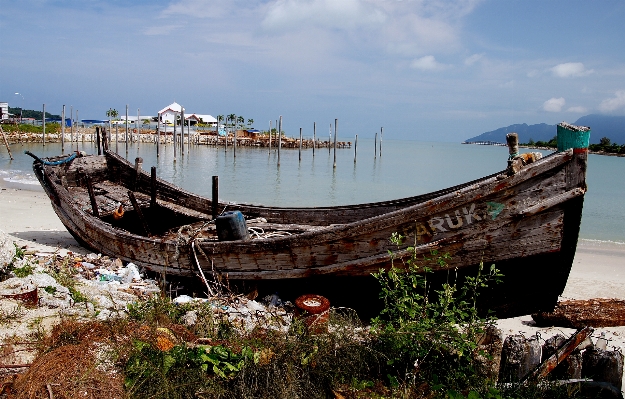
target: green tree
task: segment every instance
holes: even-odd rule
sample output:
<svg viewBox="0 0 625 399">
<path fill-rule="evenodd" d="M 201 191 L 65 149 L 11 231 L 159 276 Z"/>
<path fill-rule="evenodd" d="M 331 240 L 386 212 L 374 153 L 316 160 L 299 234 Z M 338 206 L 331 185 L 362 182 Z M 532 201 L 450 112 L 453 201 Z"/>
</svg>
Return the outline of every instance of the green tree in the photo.
<svg viewBox="0 0 625 399">
<path fill-rule="evenodd" d="M 600 140 L 599 144 L 602 146 L 610 146 L 611 142 L 611 140 L 610 139 L 606 137 L 602 137 Z"/>
<path fill-rule="evenodd" d="M 245 122 L 245 118 L 242 116 L 238 116 L 237 119 L 237 126 L 243 126 L 243 125 Z"/>
<path fill-rule="evenodd" d="M 216 133 L 219 134 L 219 126 L 220 122 L 224 120 L 224 115 L 219 115 L 215 118 L 217 119 L 216 126 Z"/>
<path fill-rule="evenodd" d="M 251 127 L 253 125 L 254 121 L 253 119 L 248 119 L 248 120 L 247 122 L 249 127 Z"/>
<path fill-rule="evenodd" d="M 106 110 L 106 116 L 111 119 L 115 120 L 118 116 L 119 115 L 117 110 L 115 109 L 110 108 L 107 112 Z"/>
</svg>

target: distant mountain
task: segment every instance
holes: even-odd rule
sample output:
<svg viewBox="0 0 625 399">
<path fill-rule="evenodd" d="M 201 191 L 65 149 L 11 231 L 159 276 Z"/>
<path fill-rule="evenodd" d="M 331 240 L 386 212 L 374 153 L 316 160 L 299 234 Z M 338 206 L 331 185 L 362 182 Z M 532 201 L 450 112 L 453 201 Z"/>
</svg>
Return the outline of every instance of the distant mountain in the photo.
<svg viewBox="0 0 625 399">
<path fill-rule="evenodd" d="M 515 124 L 492 131 L 467 139 L 466 142 L 487 141 L 506 143 L 505 137 L 507 133 L 516 132 L 519 136 L 519 142 L 526 143 L 531 139 L 535 141 L 550 141 L 556 134 L 556 125 L 549 125 L 544 123 L 532 125 L 529 125 L 525 124 Z M 589 126 L 591 129 L 591 144 L 598 144 L 601 137 L 608 137 L 614 143 L 625 144 L 625 116 L 613 116 L 596 114 L 592 114 L 580 118 L 572 124 L 574 125 Z"/>
</svg>

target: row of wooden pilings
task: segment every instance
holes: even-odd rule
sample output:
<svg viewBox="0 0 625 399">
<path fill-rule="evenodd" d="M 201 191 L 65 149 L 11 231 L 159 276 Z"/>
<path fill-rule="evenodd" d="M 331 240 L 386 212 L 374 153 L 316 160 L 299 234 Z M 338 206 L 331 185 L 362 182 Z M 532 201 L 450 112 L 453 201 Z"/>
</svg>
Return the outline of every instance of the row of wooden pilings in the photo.
<svg viewBox="0 0 625 399">
<path fill-rule="evenodd" d="M 317 148 L 328 148 L 328 152 L 334 149 L 334 169 L 336 165 L 336 149 L 352 148 L 352 142 L 337 141 L 338 119 L 335 119 L 334 134 L 334 142 L 330 133 L 328 141 L 322 141 L 316 137 L 316 123 L 313 124 L 313 139 L 304 139 L 302 135 L 302 128 L 300 128 L 300 139 L 288 138 L 280 135 L 276 138 L 271 136 L 271 128 L 268 137 L 259 136 L 255 137 L 237 137 L 236 133 L 231 137 L 212 134 L 187 131 L 186 141 L 183 128 L 178 135 L 175 128 L 170 136 L 169 131 L 162 134 L 159 130 L 147 134 L 123 135 L 121 141 L 119 134 L 108 134 L 104 127 L 96 127 L 95 132 L 96 140 L 100 149 L 101 140 L 106 140 L 108 146 L 115 142 L 115 151 L 119 152 L 119 142 L 125 143 L 126 153 L 128 155 L 128 142 L 147 142 L 156 143 L 157 157 L 160 157 L 160 144 L 173 144 L 175 163 L 178 149 L 181 155 L 184 155 L 186 143 L 189 151 L 191 144 L 223 146 L 227 153 L 230 144 L 235 158 L 237 146 L 250 147 L 268 147 L 271 154 L 272 147 L 277 149 L 277 164 L 280 165 L 280 148 L 299 148 L 299 158 L 300 162 L 302 149 L 312 148 L 313 157 Z M 378 147 L 378 134 L 375 132 L 374 149 L 374 157 L 380 156 L 382 155 L 382 144 L 383 126 L 380 130 L 380 138 Z M 357 150 L 358 136 L 356 134 L 354 144 L 354 162 L 357 162 Z M 280 116 L 279 131 L 283 122 Z"/>
</svg>

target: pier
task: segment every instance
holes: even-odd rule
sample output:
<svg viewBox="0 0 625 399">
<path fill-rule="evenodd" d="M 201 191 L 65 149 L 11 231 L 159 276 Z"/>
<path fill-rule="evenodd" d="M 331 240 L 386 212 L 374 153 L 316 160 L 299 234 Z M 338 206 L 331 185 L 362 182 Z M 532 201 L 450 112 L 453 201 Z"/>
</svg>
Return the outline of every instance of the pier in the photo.
<svg viewBox="0 0 625 399">
<path fill-rule="evenodd" d="M 244 131 L 238 131 L 236 135 L 236 146 L 247 147 L 278 147 L 278 141 L 281 141 L 281 148 L 300 149 L 300 139 L 287 137 L 283 135 L 280 139 L 273 134 L 270 142 L 269 135 L 260 134 L 246 135 Z M 213 132 L 197 131 L 191 131 L 190 134 L 185 133 L 181 140 L 186 144 L 217 146 L 234 146 L 235 137 L 232 133 L 227 136 L 217 135 Z M 135 133 L 135 129 L 130 129 L 128 136 L 128 143 L 146 143 L 173 144 L 173 132 L 169 131 L 158 134 L 155 130 L 144 130 Z M 95 127 L 77 129 L 71 136 L 67 133 L 46 133 L 46 142 L 60 142 L 63 135 L 65 139 L 64 142 L 93 142 L 97 141 Z M 41 142 L 41 133 L 6 132 L 7 140 L 12 143 Z M 301 138 L 301 148 L 305 149 L 312 148 L 333 148 L 334 141 L 307 138 Z M 113 131 L 107 131 L 106 135 L 110 143 L 126 143 L 125 131 L 121 131 L 117 134 Z M 352 147 L 352 141 L 337 141 L 336 148 L 347 149 Z M 180 144 L 181 136 L 178 131 L 176 141 Z"/>
</svg>

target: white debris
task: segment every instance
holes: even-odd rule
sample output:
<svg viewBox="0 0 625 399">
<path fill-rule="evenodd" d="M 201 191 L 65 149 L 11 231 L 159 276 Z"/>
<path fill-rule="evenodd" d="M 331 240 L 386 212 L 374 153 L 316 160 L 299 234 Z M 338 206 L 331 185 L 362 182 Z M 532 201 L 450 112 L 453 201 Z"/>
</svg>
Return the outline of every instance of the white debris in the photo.
<svg viewBox="0 0 625 399">
<path fill-rule="evenodd" d="M 121 269 L 118 273 L 118 275 L 122 278 L 122 282 L 127 283 L 125 284 L 131 283 L 134 281 L 140 281 L 141 277 L 138 270 L 136 265 L 132 263 L 129 263 L 126 267 L 126 268 Z"/>
</svg>

